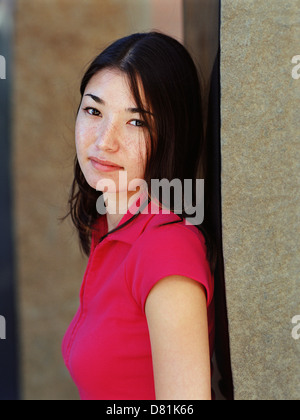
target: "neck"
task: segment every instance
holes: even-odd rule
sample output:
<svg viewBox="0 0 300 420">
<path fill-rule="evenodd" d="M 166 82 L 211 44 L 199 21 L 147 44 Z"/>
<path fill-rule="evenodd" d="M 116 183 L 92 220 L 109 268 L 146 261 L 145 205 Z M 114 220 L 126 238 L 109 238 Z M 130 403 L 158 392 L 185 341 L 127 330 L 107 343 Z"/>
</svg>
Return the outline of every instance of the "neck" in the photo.
<svg viewBox="0 0 300 420">
<path fill-rule="evenodd" d="M 124 216 L 128 211 L 129 207 L 137 200 L 142 193 L 142 191 L 137 192 L 133 192 L 125 191 L 126 192 L 111 193 L 105 192 L 105 200 L 107 213 L 106 214 L 107 219 L 108 231 L 109 232 L 113 230 L 117 227 Z"/>
<path fill-rule="evenodd" d="M 117 227 L 119 223 L 128 210 L 128 201 L 127 192 L 114 193 L 110 193 L 106 192 L 105 194 L 106 211 L 107 211 L 106 215 L 107 219 L 108 231 L 109 232 Z"/>
</svg>

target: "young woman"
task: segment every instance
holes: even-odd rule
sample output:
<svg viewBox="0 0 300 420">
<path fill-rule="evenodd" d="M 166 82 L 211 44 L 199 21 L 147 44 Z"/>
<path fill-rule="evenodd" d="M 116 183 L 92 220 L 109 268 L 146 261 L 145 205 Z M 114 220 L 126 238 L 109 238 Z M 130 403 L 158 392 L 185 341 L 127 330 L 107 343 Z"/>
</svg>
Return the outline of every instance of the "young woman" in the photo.
<svg viewBox="0 0 300 420">
<path fill-rule="evenodd" d="M 153 195 L 151 187 L 152 180 L 187 180 L 196 180 L 202 162 L 203 142 L 203 128 L 200 85 L 195 66 L 189 54 L 179 42 L 161 33 L 152 32 L 132 35 L 114 42 L 92 62 L 82 80 L 81 89 L 82 98 L 76 121 L 76 146 L 75 175 L 70 200 L 70 214 L 78 231 L 82 249 L 90 257 L 80 293 L 80 306 L 63 340 L 63 357 L 82 399 L 117 400 L 184 400 L 211 399 L 211 361 L 214 339 L 213 275 L 214 261 L 211 242 L 203 227 L 187 222 L 186 208 L 175 212 L 174 204 L 178 197 L 171 199 L 168 212 L 162 198 Z M 190 202 L 195 203 L 196 188 L 194 183 Z M 137 182 L 141 188 L 131 188 Z"/>
</svg>

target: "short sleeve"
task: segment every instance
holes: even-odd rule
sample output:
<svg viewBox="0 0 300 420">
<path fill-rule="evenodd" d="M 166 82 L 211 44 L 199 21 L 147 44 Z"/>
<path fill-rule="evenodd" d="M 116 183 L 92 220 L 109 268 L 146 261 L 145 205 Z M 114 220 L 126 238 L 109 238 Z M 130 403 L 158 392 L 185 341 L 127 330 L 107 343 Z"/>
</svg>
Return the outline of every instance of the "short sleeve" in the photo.
<svg viewBox="0 0 300 420">
<path fill-rule="evenodd" d="M 127 261 L 126 272 L 126 278 L 130 289 L 135 300 L 141 307 L 144 313 L 145 305 L 149 293 L 156 283 L 167 276 L 176 275 L 184 276 L 192 279 L 203 285 L 206 291 L 208 307 L 213 298 L 213 280 L 208 261 L 207 262 L 205 240 L 202 233 L 194 226 L 191 227 L 182 223 L 163 226 L 154 226 L 144 232 L 134 244 Z"/>
</svg>

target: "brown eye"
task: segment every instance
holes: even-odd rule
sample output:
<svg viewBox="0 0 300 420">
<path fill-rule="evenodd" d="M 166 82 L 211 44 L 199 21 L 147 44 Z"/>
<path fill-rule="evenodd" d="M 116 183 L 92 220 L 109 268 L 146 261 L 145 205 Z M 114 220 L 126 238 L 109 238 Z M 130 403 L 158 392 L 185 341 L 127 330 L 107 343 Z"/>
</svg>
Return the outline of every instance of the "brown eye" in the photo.
<svg viewBox="0 0 300 420">
<path fill-rule="evenodd" d="M 139 120 L 132 120 L 128 123 L 131 125 L 138 127 L 145 127 L 146 125 L 143 121 Z"/>
<path fill-rule="evenodd" d="M 101 113 L 97 110 L 96 109 L 91 107 L 88 107 L 83 110 L 88 114 L 92 116 L 101 116 Z"/>
</svg>

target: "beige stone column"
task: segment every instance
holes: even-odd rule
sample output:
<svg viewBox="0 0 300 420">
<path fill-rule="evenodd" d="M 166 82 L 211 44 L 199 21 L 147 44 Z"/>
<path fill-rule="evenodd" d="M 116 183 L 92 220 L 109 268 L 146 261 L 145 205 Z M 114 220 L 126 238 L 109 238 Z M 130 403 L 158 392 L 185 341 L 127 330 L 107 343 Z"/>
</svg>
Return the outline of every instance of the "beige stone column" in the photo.
<svg viewBox="0 0 300 420">
<path fill-rule="evenodd" d="M 223 227 L 224 253 L 232 363 L 236 399 L 300 399 L 300 345 L 292 319 L 300 313 L 299 185 L 300 81 L 297 77 L 296 58 L 292 64 L 292 58 L 300 54 L 300 0 L 222 0 L 221 23 L 221 85 L 222 89 L 221 108 Z"/>
</svg>

